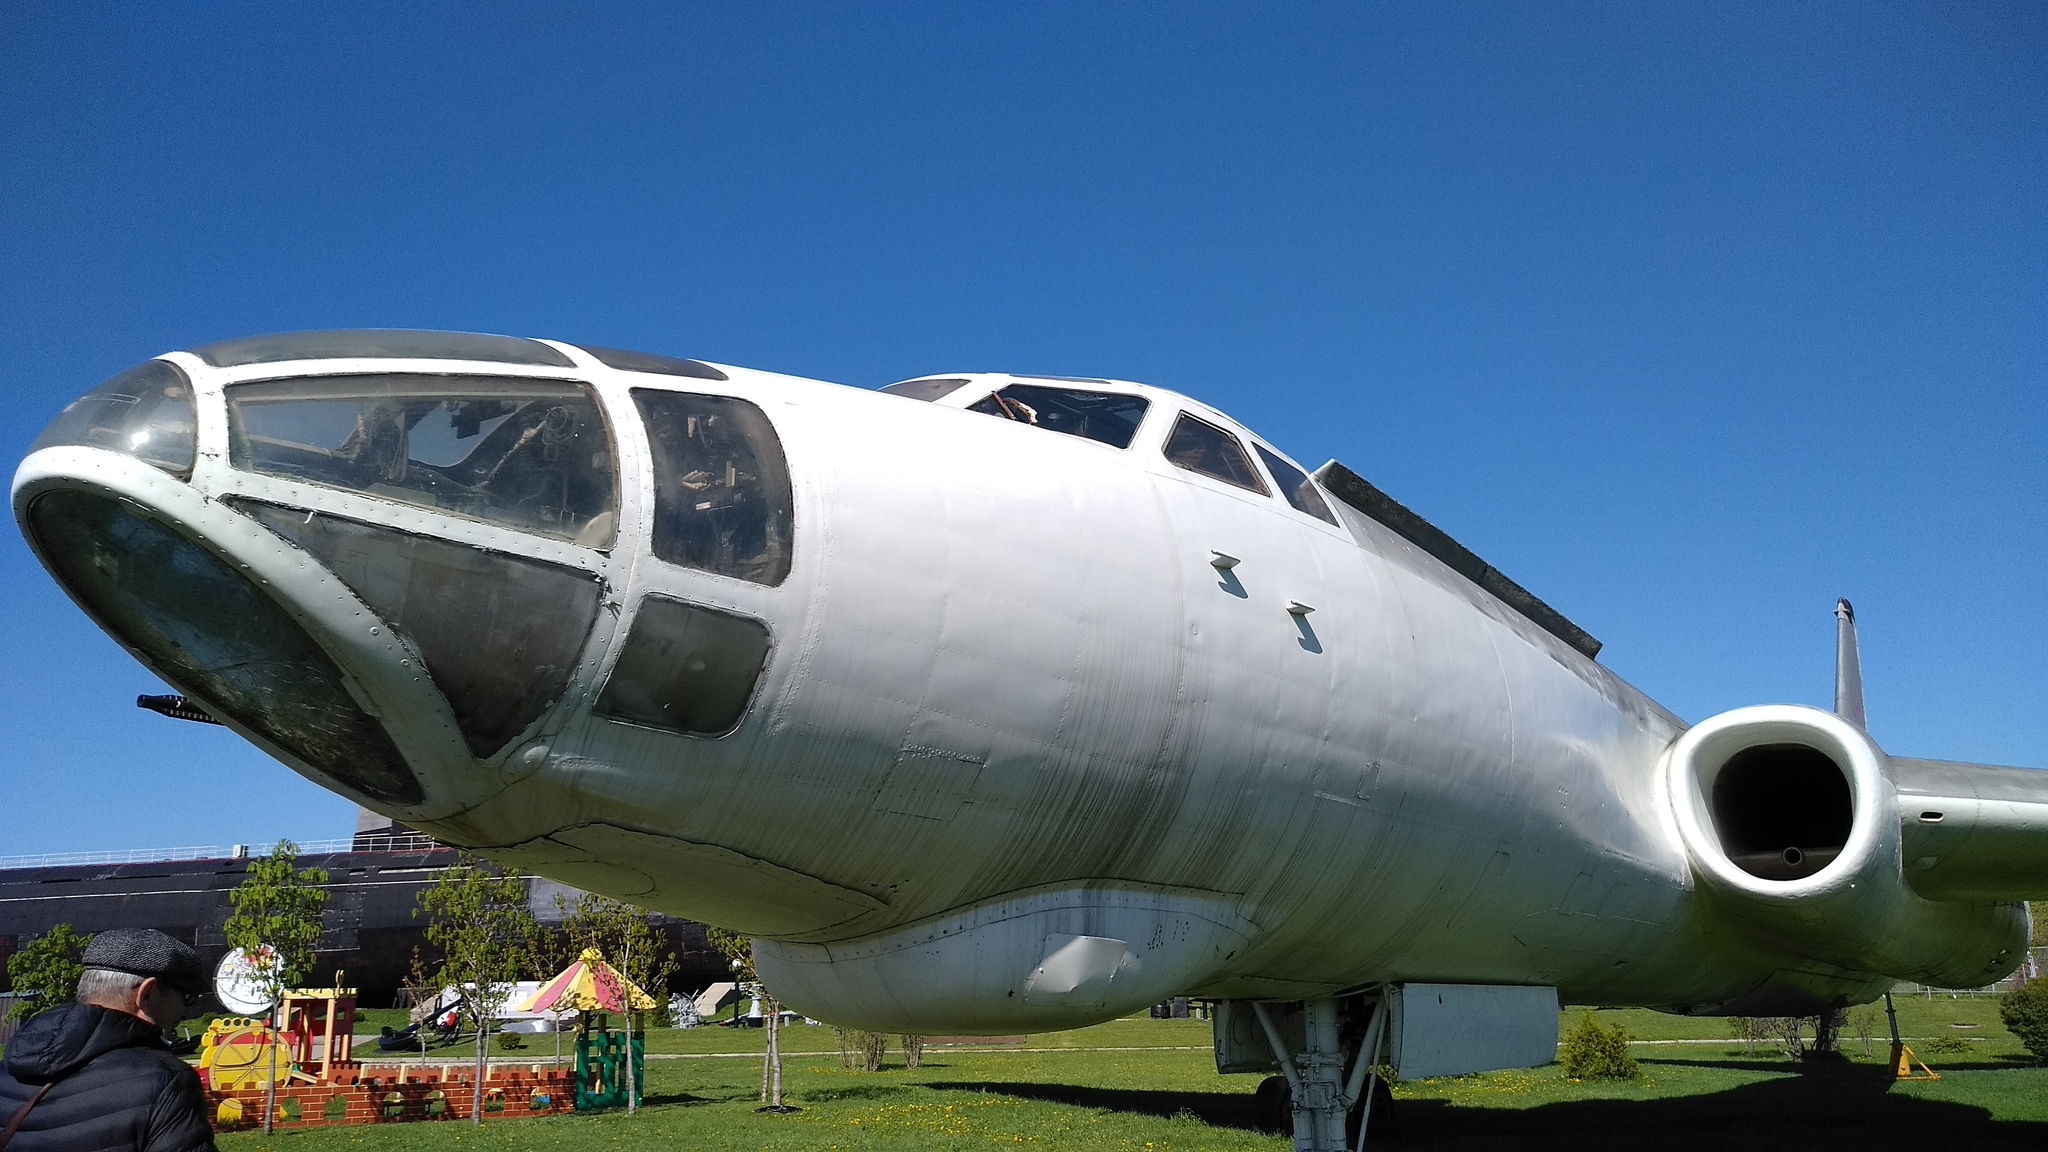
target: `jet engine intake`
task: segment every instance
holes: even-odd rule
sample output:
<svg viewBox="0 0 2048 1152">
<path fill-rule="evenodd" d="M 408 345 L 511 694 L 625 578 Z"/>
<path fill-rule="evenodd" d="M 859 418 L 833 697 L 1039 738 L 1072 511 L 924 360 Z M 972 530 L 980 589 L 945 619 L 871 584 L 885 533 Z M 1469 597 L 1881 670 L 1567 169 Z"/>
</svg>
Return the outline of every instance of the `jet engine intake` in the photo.
<svg viewBox="0 0 2048 1152">
<path fill-rule="evenodd" d="M 1743 747 L 1719 767 L 1707 803 L 1722 850 L 1730 861 L 1749 875 L 1768 880 L 1800 880 L 1817 874 L 1840 855 L 1854 826 L 1854 802 L 1849 782 L 1838 763 L 1825 752 L 1802 742 Z"/>
<path fill-rule="evenodd" d="M 1666 764 L 1666 783 L 1681 840 L 1709 901 L 1709 913 L 1780 948 L 1789 965 L 1807 973 L 1814 963 L 1835 967 L 1845 981 L 1873 973 L 1943 986 L 1980 986 L 2013 966 L 2015 919 L 2011 906 L 1938 903 L 1921 898 L 1904 880 L 1897 787 L 1892 762 L 1861 727 L 1831 713 L 1800 706 L 1770 705 L 1735 709 L 1703 721 L 1673 743 Z"/>
<path fill-rule="evenodd" d="M 1841 907 L 1844 914 L 1900 890 L 1898 826 L 1894 785 L 1886 756 L 1862 730 L 1832 714 L 1805 707 L 1770 705 L 1733 710 L 1708 719 L 1679 737 L 1669 754 L 1667 781 L 1681 837 L 1702 880 L 1723 894 L 1805 924 L 1823 909 Z"/>
</svg>

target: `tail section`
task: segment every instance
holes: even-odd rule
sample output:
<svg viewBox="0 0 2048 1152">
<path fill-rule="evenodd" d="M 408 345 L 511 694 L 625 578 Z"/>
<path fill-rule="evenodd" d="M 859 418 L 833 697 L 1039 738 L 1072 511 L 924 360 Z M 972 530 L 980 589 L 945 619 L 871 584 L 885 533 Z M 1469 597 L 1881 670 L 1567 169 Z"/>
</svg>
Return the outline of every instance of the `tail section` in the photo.
<svg viewBox="0 0 2048 1152">
<path fill-rule="evenodd" d="M 1859 650 L 1853 607 L 1847 599 L 1838 599 L 1835 613 L 1837 620 L 1837 657 L 1834 711 L 1836 715 L 1862 728 L 1867 728 L 1864 703 Z"/>
</svg>

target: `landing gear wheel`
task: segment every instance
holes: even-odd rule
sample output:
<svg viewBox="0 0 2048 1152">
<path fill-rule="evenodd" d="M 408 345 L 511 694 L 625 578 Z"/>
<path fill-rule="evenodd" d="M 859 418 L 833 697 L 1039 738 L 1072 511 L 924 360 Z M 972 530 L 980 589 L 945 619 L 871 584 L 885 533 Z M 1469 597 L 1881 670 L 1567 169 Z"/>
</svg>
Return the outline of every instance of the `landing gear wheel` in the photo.
<svg viewBox="0 0 2048 1152">
<path fill-rule="evenodd" d="M 1293 1132 L 1292 1093 L 1285 1076 L 1271 1076 L 1262 1081 L 1255 1092 L 1254 1105 L 1255 1124 L 1259 1131 L 1269 1134 L 1287 1134 Z"/>
<path fill-rule="evenodd" d="M 1390 1087 L 1386 1081 L 1375 1079 L 1373 1083 L 1371 1094 L 1371 1113 L 1368 1146 L 1372 1140 L 1385 1139 L 1393 1135 L 1396 1129 L 1394 1103 Z M 1359 1131 L 1365 1115 L 1365 1107 L 1362 1103 L 1353 1108 L 1346 1118 L 1346 1132 L 1347 1142 L 1354 1147 L 1358 1146 Z"/>
</svg>

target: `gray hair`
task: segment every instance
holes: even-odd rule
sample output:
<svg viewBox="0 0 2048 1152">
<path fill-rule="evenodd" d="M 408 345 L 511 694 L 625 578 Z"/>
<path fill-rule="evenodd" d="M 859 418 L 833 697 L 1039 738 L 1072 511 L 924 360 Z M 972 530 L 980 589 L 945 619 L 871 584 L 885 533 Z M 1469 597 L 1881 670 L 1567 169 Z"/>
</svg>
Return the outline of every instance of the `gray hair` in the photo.
<svg viewBox="0 0 2048 1152">
<path fill-rule="evenodd" d="M 109 969 L 86 968 L 78 983 L 75 999 L 80 1003 L 105 1007 L 124 1008 L 133 1003 L 135 992 L 146 978 L 127 972 Z"/>
</svg>

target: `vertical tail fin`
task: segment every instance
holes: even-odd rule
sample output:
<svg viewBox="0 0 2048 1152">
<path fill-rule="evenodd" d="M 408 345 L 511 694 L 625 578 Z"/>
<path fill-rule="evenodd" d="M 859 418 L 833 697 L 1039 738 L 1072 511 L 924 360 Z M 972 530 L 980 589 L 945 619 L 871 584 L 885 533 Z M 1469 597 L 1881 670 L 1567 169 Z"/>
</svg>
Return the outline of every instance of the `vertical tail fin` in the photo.
<svg viewBox="0 0 2048 1152">
<path fill-rule="evenodd" d="M 1853 608 L 1848 600 L 1839 598 L 1835 611 L 1837 621 L 1837 653 L 1834 713 L 1860 727 L 1867 727 L 1866 723 L 1858 643 Z"/>
</svg>

